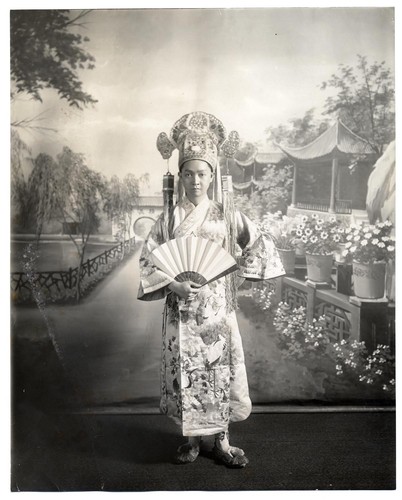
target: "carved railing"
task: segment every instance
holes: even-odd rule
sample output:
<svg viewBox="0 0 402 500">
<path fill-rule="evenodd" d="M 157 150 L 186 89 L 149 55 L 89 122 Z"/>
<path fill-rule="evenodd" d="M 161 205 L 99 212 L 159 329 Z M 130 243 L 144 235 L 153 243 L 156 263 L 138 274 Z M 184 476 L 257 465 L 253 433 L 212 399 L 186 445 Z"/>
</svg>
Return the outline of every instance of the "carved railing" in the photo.
<svg viewBox="0 0 402 500">
<path fill-rule="evenodd" d="M 285 302 L 293 309 L 303 306 L 306 310 L 308 322 L 323 316 L 325 328 L 333 342 L 339 342 L 343 340 L 351 340 L 364 341 L 369 350 L 374 349 L 377 344 L 387 344 L 394 348 L 394 338 L 395 332 L 393 312 L 386 299 L 366 300 L 340 293 L 332 288 L 320 288 L 310 281 L 298 279 L 292 276 L 287 276 L 253 285 L 259 289 L 268 287 L 274 293 L 270 300 L 274 303 Z"/>
<path fill-rule="evenodd" d="M 42 299 L 54 302 L 74 298 L 77 294 L 77 285 L 79 273 L 80 273 L 80 292 L 82 296 L 91 286 L 114 268 L 122 259 L 123 255 L 127 254 L 134 248 L 135 238 L 131 238 L 112 247 L 106 250 L 102 253 L 91 259 L 87 259 L 83 264 L 80 271 L 79 267 L 71 268 L 67 270 L 57 271 L 33 271 L 28 273 L 20 272 L 11 272 L 11 298 L 14 303 L 32 303 L 35 299 L 33 293 L 40 294 Z"/>
</svg>

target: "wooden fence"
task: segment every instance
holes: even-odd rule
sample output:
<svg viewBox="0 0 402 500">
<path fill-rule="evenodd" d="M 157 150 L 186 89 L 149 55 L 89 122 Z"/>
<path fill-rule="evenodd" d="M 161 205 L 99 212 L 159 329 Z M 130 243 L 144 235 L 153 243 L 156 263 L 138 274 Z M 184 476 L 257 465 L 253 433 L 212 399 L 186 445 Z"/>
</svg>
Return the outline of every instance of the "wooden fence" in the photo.
<svg viewBox="0 0 402 500">
<path fill-rule="evenodd" d="M 45 271 L 28 273 L 20 272 L 11 272 L 11 293 L 12 301 L 17 304 L 34 302 L 33 289 L 36 293 L 40 293 L 42 298 L 51 302 L 62 301 L 75 298 L 79 271 L 79 267 L 75 267 L 60 271 Z M 80 281 L 80 285 L 81 293 L 85 293 L 91 286 L 114 268 L 121 261 L 124 254 L 129 253 L 134 247 L 135 237 L 115 245 L 101 254 L 91 259 L 87 259 L 81 268 Z"/>
</svg>

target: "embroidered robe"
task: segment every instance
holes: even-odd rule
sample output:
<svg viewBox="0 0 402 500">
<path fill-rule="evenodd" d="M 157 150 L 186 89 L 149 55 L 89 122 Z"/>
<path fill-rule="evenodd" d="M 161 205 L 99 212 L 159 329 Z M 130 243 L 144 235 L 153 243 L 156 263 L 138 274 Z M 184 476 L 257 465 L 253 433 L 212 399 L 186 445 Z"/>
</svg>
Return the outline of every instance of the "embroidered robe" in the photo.
<svg viewBox="0 0 402 500">
<path fill-rule="evenodd" d="M 143 246 L 140 262 L 141 277 L 138 298 L 142 300 L 156 300 L 166 297 L 163 320 L 162 336 L 161 391 L 160 409 L 162 413 L 172 417 L 181 425 L 184 436 L 211 435 L 227 429 L 229 423 L 246 419 L 251 411 L 243 349 L 235 312 L 227 312 L 225 278 L 218 279 L 201 288 L 195 300 L 186 302 L 167 288 L 173 280 L 151 263 L 149 256 L 153 249 L 165 242 L 163 213 L 156 222 Z M 270 279 L 284 274 L 284 270 L 279 256 L 272 241 L 261 235 L 255 224 L 242 213 L 236 211 L 237 241 L 238 249 L 237 256 L 240 267 L 238 274 L 239 278 Z M 194 236 L 209 239 L 223 246 L 226 236 L 226 228 L 222 205 L 207 198 L 196 207 L 185 197 L 174 209 L 171 237 Z"/>
</svg>

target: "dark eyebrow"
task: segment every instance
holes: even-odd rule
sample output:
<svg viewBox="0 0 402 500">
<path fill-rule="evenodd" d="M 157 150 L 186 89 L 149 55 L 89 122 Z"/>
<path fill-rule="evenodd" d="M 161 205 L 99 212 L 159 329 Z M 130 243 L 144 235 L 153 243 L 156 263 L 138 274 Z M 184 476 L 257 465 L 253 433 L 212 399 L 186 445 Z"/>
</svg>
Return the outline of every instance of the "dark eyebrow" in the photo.
<svg viewBox="0 0 402 500">
<path fill-rule="evenodd" d="M 207 167 L 208 168 L 195 170 L 183 169 L 184 172 L 195 173 L 203 173 L 208 172 L 209 168 Z"/>
</svg>

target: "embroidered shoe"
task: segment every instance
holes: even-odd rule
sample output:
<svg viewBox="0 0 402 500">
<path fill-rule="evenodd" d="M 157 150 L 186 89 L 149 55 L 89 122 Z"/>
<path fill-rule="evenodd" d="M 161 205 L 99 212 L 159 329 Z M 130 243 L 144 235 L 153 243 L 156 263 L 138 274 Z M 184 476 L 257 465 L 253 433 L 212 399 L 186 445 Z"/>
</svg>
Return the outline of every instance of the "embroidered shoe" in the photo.
<svg viewBox="0 0 402 500">
<path fill-rule="evenodd" d="M 230 447 L 231 453 L 225 452 L 214 445 L 213 452 L 214 456 L 217 462 L 221 463 L 230 468 L 244 468 L 249 462 L 242 449 L 234 447 Z"/>
<path fill-rule="evenodd" d="M 185 464 L 194 462 L 198 456 L 200 451 L 200 447 L 198 446 L 193 446 L 189 443 L 185 443 L 178 448 L 175 461 L 178 464 Z"/>
</svg>

